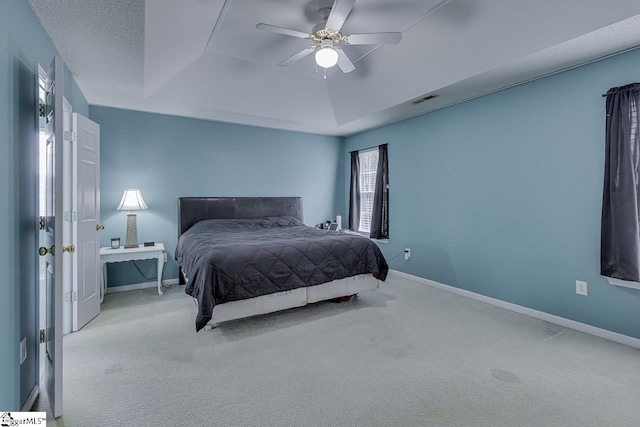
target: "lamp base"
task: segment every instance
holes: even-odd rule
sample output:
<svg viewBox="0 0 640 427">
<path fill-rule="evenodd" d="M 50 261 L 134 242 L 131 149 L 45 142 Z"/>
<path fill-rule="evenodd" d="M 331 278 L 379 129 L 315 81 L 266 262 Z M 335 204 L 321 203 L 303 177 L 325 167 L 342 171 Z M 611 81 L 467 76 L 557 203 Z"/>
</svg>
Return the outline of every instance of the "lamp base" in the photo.
<svg viewBox="0 0 640 427">
<path fill-rule="evenodd" d="M 127 217 L 126 240 L 124 248 L 126 249 L 137 248 L 139 247 L 137 236 L 137 225 L 136 214 L 132 213 L 128 213 Z"/>
</svg>

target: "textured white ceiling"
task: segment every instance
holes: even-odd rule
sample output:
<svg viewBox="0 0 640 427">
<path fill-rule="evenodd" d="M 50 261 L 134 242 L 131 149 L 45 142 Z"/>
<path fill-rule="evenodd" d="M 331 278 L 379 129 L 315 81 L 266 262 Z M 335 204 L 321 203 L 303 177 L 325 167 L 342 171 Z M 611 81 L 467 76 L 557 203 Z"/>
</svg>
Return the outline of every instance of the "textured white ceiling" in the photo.
<svg viewBox="0 0 640 427">
<path fill-rule="evenodd" d="M 357 68 L 348 75 L 331 68 L 326 79 L 316 71 L 312 55 L 284 69 L 276 64 L 310 45 L 311 41 L 258 30 L 254 26 L 261 22 L 308 32 L 321 20 L 319 8 L 333 3 L 329 0 L 90 0 L 28 0 L 72 73 L 90 104 L 332 135 L 347 135 L 401 120 L 621 51 L 640 46 L 640 0 L 536 0 L 358 0 L 343 27 L 343 33 L 401 31 L 404 39 L 398 44 L 378 46 L 345 46 L 345 51 Z M 410 101 L 434 92 L 441 96 L 416 106 Z"/>
</svg>

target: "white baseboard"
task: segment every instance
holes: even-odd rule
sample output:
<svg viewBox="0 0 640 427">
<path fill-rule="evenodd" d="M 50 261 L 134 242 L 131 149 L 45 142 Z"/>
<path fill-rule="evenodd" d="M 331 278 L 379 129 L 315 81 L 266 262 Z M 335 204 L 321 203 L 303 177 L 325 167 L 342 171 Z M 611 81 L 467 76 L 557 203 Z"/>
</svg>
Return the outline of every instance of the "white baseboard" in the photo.
<svg viewBox="0 0 640 427">
<path fill-rule="evenodd" d="M 466 290 L 443 284 L 406 273 L 390 269 L 389 273 L 393 275 L 450 292 L 511 311 L 582 332 L 601 338 L 632 347 L 640 349 L 640 339 L 617 333 L 590 325 L 547 313 L 479 294 Z"/>
<path fill-rule="evenodd" d="M 39 385 L 37 384 L 36 383 L 34 387 L 21 410 L 21 412 L 30 412 L 39 394 Z"/>
<path fill-rule="evenodd" d="M 156 280 L 151 282 L 146 282 L 134 284 L 118 286 L 111 287 L 107 287 L 106 294 L 113 293 L 129 291 L 142 289 L 153 288 L 157 288 L 157 284 Z M 163 282 L 172 285 L 178 285 L 178 278 L 174 278 L 176 279 L 171 279 L 163 280 Z"/>
</svg>

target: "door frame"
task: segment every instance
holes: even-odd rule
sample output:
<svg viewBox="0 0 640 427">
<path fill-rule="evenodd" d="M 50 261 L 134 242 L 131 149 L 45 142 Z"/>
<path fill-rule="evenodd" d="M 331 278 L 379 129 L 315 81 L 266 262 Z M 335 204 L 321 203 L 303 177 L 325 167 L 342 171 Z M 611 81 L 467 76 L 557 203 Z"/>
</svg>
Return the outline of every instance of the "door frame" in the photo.
<svg viewBox="0 0 640 427">
<path fill-rule="evenodd" d="M 63 172 L 62 176 L 63 184 L 63 191 L 62 198 L 64 209 L 63 230 L 62 228 L 63 240 L 66 244 L 71 244 L 77 247 L 75 228 L 73 225 L 73 215 L 75 211 L 75 195 L 73 189 L 75 177 L 74 158 L 72 143 L 70 136 L 72 129 L 72 119 L 73 109 L 71 104 L 63 95 L 63 150 L 62 154 L 63 158 Z M 73 332 L 73 311 L 71 305 L 71 297 L 73 290 L 73 283 L 77 278 L 75 272 L 76 253 L 72 253 L 63 258 L 64 269 L 63 274 L 63 336 Z"/>
</svg>

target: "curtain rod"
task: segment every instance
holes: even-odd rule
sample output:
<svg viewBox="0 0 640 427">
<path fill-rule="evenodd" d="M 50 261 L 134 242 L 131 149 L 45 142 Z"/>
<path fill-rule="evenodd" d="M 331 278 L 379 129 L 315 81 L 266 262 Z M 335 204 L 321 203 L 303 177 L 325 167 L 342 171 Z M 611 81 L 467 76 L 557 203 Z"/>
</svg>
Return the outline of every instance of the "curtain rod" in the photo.
<svg viewBox="0 0 640 427">
<path fill-rule="evenodd" d="M 633 86 L 640 86 L 640 83 L 632 83 L 627 85 L 619 87 L 611 88 L 607 93 L 603 94 L 602 93 L 602 97 L 606 97 L 609 93 L 615 93 L 620 92 L 624 90 L 628 90 Z M 637 89 L 637 87 L 635 87 L 631 89 Z"/>
<path fill-rule="evenodd" d="M 386 144 L 381 144 L 379 145 L 366 148 L 361 148 L 363 149 L 349 151 L 349 153 L 351 153 L 361 151 L 365 151 L 372 150 L 379 147 L 383 145 L 388 145 L 388 143 L 384 143 Z"/>
</svg>

